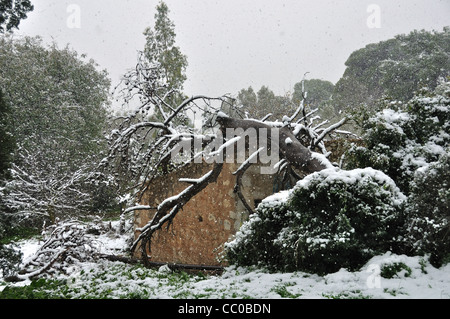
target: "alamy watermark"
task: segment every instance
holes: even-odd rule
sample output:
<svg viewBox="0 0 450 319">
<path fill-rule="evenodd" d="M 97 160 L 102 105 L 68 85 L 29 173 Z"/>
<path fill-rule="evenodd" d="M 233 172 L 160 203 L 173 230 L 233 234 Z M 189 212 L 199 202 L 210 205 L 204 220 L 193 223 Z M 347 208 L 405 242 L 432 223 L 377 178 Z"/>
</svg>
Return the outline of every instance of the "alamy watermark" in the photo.
<svg viewBox="0 0 450 319">
<path fill-rule="evenodd" d="M 179 137 L 181 139 L 175 148 L 171 150 L 171 157 L 174 162 L 184 162 L 186 154 L 196 154 L 193 160 L 195 164 L 205 162 L 209 164 L 216 163 L 235 163 L 242 164 L 246 163 L 255 164 L 260 164 L 260 170 L 261 174 L 274 174 L 277 170 L 276 164 L 280 162 L 279 149 L 279 128 L 273 128 L 269 129 L 265 128 L 249 128 L 245 130 L 241 128 L 227 128 L 225 132 L 225 137 L 221 131 L 219 131 L 211 137 L 211 141 L 205 147 L 205 136 L 200 136 L 192 138 L 187 138 Z"/>
<path fill-rule="evenodd" d="M 367 18 L 366 23 L 367 27 L 371 29 L 376 28 L 381 28 L 381 8 L 379 5 L 375 4 L 370 4 L 367 8 L 366 12 L 370 14 Z"/>
<path fill-rule="evenodd" d="M 80 29 L 81 27 L 81 7 L 77 4 L 71 4 L 67 6 L 66 11 L 69 14 L 66 21 L 66 24 L 69 29 Z"/>
<path fill-rule="evenodd" d="M 380 265 L 376 264 L 370 264 L 367 268 L 366 272 L 371 274 L 367 277 L 366 284 L 369 289 L 381 288 L 381 270 Z"/>
</svg>

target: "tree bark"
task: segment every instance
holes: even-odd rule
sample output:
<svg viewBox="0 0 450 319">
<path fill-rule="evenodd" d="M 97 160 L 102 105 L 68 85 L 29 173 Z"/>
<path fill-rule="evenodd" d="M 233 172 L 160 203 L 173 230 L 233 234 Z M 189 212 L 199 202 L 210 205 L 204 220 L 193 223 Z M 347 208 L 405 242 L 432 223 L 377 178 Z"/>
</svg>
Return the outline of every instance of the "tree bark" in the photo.
<svg viewBox="0 0 450 319">
<path fill-rule="evenodd" d="M 325 157 L 320 154 L 311 152 L 308 148 L 301 144 L 289 128 L 284 126 L 279 128 L 274 128 L 274 127 L 262 122 L 254 120 L 242 120 L 223 116 L 219 116 L 216 121 L 220 124 L 222 132 L 225 132 L 227 128 L 231 128 L 235 129 L 242 128 L 244 131 L 251 128 L 256 129 L 259 138 L 260 129 L 264 129 L 267 130 L 268 135 L 268 140 L 275 143 L 278 147 L 281 154 L 294 168 L 304 171 L 307 173 L 311 173 L 331 167 L 333 166 Z M 279 134 L 277 139 L 272 139 L 272 129 L 278 129 Z M 271 146 L 271 143 L 266 144 Z"/>
</svg>

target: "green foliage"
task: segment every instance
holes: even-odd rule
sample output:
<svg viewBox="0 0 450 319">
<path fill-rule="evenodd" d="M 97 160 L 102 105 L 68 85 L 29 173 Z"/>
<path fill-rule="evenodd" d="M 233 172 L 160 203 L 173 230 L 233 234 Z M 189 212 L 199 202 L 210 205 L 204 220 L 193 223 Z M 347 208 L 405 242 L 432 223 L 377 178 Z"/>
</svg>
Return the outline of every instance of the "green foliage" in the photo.
<svg viewBox="0 0 450 319">
<path fill-rule="evenodd" d="M 171 291 L 175 298 L 191 297 L 189 290 L 185 290 L 190 284 L 207 279 L 204 275 L 200 276 L 184 273 L 186 272 L 169 272 L 165 273 L 152 269 L 145 268 L 140 265 L 129 265 L 121 263 L 107 263 L 105 266 L 100 263 L 98 267 L 90 268 L 88 271 L 82 270 L 77 276 L 70 279 L 42 279 L 33 280 L 30 285 L 21 287 L 7 286 L 0 293 L 0 299 L 147 299 L 157 297 L 155 290 L 163 286 Z"/>
<path fill-rule="evenodd" d="M 18 230 L 16 218 L 11 214 L 9 209 L 5 206 L 1 197 L 0 198 L 0 269 L 4 276 L 9 276 L 13 275 L 16 271 L 19 265 L 22 260 L 22 255 L 15 245 L 11 244 L 14 235 Z"/>
<path fill-rule="evenodd" d="M 144 32 L 146 39 L 144 54 L 147 61 L 150 65 L 158 65 L 160 70 L 158 80 L 164 80 L 166 83 L 167 91 L 172 90 L 177 92 L 175 98 L 182 99 L 181 92 L 184 83 L 187 78 L 185 73 L 188 64 L 186 56 L 182 54 L 180 48 L 175 45 L 175 38 L 176 36 L 174 23 L 170 20 L 168 15 L 170 11 L 167 5 L 162 0 L 156 8 L 155 20 L 155 24 L 153 29 L 149 27 Z"/>
<path fill-rule="evenodd" d="M 4 33 L 6 31 L 10 31 L 15 28 L 17 29 L 21 21 L 27 17 L 27 13 L 33 11 L 34 7 L 29 0 L 0 0 L 0 33 Z"/>
<path fill-rule="evenodd" d="M 305 80 L 302 86 L 302 82 L 299 82 L 294 85 L 294 90 L 292 100 L 294 104 L 298 105 L 302 99 L 303 87 L 307 92 L 306 100 L 306 104 L 310 105 L 313 108 L 318 107 L 324 103 L 331 100 L 334 90 L 334 84 L 328 81 L 317 79 L 312 79 L 308 80 Z"/>
<path fill-rule="evenodd" d="M 248 113 L 249 117 L 260 119 L 271 113 L 271 120 L 282 120 L 284 116 L 290 116 L 297 110 L 303 98 L 303 92 L 306 91 L 306 97 L 304 103 L 306 113 L 316 109 L 319 109 L 315 114 L 320 116 L 322 119 L 327 120 L 331 123 L 335 123 L 342 119 L 343 114 L 338 114 L 333 104 L 332 97 L 334 86 L 331 82 L 318 79 L 310 79 L 299 82 L 294 85 L 294 90 L 292 94 L 287 93 L 283 96 L 276 95 L 271 89 L 266 86 L 262 86 L 256 93 L 252 87 L 238 91 L 237 102 L 242 111 Z"/>
<path fill-rule="evenodd" d="M 363 295 L 361 291 L 359 290 L 351 290 L 353 291 L 344 292 L 334 295 L 332 294 L 328 294 L 322 293 L 322 296 L 328 299 L 372 299 L 372 297 L 370 296 Z"/>
<path fill-rule="evenodd" d="M 408 194 L 416 171 L 420 168 L 439 160 L 440 156 L 447 153 L 450 140 L 449 132 L 450 128 L 450 81 L 439 85 L 434 93 L 424 89 L 407 103 L 385 101 L 378 107 L 382 110 L 374 115 L 360 114 L 359 122 L 362 124 L 365 146 L 354 147 L 349 151 L 347 168 L 364 167 L 371 167 L 381 170 L 391 177 L 403 191 Z"/>
<path fill-rule="evenodd" d="M 430 165 L 424 169 L 417 172 L 413 181 L 407 209 L 409 220 L 408 224 L 410 230 L 408 237 L 411 246 L 414 251 L 423 254 L 430 254 L 430 261 L 434 266 L 439 267 L 450 259 L 450 236 L 449 238 L 450 222 L 450 154 L 448 153 L 439 159 L 439 161 Z"/>
<path fill-rule="evenodd" d="M 287 298 L 294 299 L 298 298 L 303 294 L 294 294 L 290 292 L 289 292 L 287 287 L 291 286 L 295 286 L 295 283 L 284 283 L 286 284 L 281 284 L 273 287 L 271 290 L 272 291 L 276 293 L 282 298 Z"/>
<path fill-rule="evenodd" d="M 444 82 L 437 86 L 434 91 L 422 90 L 407 103 L 385 101 L 380 108 L 384 108 L 379 112 L 362 120 L 365 135 L 363 135 L 365 146 L 352 147 L 347 156 L 347 168 L 362 167 L 371 167 L 381 170 L 391 177 L 403 192 L 408 195 L 408 201 L 406 207 L 408 233 L 406 235 L 411 252 L 419 254 L 430 254 L 430 260 L 434 266 L 439 266 L 449 257 L 450 240 L 448 236 L 450 213 L 450 194 L 449 190 L 450 178 L 449 148 L 450 142 L 450 82 Z"/>
<path fill-rule="evenodd" d="M 280 119 L 281 121 L 282 116 L 293 113 L 298 106 L 295 106 L 292 102 L 289 96 L 278 96 L 266 86 L 262 86 L 258 92 L 255 92 L 252 87 L 239 91 L 237 97 L 238 103 L 242 108 L 242 112 L 247 112 L 249 116 L 257 119 L 261 119 L 271 112 L 272 115 L 271 119 Z"/>
<path fill-rule="evenodd" d="M 445 78 L 450 75 L 450 28 L 447 27 L 441 32 L 414 31 L 407 35 L 399 35 L 392 39 L 374 44 L 370 44 L 363 48 L 352 53 L 345 64 L 347 68 L 343 76 L 336 85 L 333 100 L 340 110 L 351 110 L 361 105 L 369 109 L 373 108 L 377 101 L 385 96 L 395 100 L 407 101 L 420 89 L 425 86 L 433 90 L 438 84 L 440 78 Z"/>
<path fill-rule="evenodd" d="M 40 213 L 54 219 L 56 212 L 71 211 L 77 206 L 87 210 L 96 205 L 98 199 L 90 194 L 85 176 L 92 171 L 100 157 L 107 147 L 103 132 L 106 127 L 110 82 L 105 71 L 98 71 L 94 60 L 86 61 L 85 57 L 68 48 L 60 49 L 55 45 L 45 46 L 40 38 L 2 36 L 0 40 L 0 85 L 4 90 L 4 99 L 11 109 L 10 124 L 17 146 L 13 161 L 13 177 L 6 186 L 2 195 L 7 205 L 24 213 Z"/>
<path fill-rule="evenodd" d="M 389 250 L 394 251 L 399 250 L 402 245 L 401 239 L 403 220 L 403 204 L 406 198 L 398 189 L 390 178 L 381 172 L 370 169 L 347 171 L 338 171 L 328 169 L 309 175 L 296 185 L 287 201 L 273 202 L 268 198 L 259 206 L 257 211 L 236 235 L 236 239 L 227 245 L 227 256 L 231 263 L 239 265 L 259 265 L 274 270 L 290 271 L 299 270 L 321 274 L 334 272 L 342 268 L 354 270 L 359 268 L 376 254 Z"/>
<path fill-rule="evenodd" d="M 26 37 L 17 39 L 10 37 L 0 37 L 0 84 L 4 89 L 5 99 L 11 108 L 14 127 L 13 133 L 20 146 L 31 152 L 46 149 L 47 153 L 42 155 L 50 164 L 52 159 L 59 162 L 70 159 L 79 161 L 86 160 L 86 152 L 97 152 L 100 148 L 99 140 L 103 137 L 102 132 L 105 128 L 107 112 L 105 108 L 108 104 L 110 82 L 105 71 L 97 71 L 95 62 L 91 60 L 87 62 L 83 61 L 86 56 L 80 56 L 74 51 L 68 48 L 60 49 L 54 44 L 46 48 L 39 37 Z M 64 153 L 56 153 L 55 145 L 59 145 Z M 77 164 L 73 163 L 69 167 L 74 168 Z"/>
<path fill-rule="evenodd" d="M 292 246 L 297 245 L 297 252 L 285 248 L 286 259 L 297 254 L 297 264 L 310 270 L 320 273 L 334 272 L 343 267 L 352 270 L 358 269 L 372 257 L 377 254 L 390 250 L 397 251 L 401 243 L 397 239 L 401 233 L 403 219 L 402 206 L 405 198 L 394 184 L 390 178 L 380 172 L 369 169 L 335 173 L 320 172 L 309 181 L 304 181 L 294 192 L 291 204 L 294 213 L 291 220 L 291 224 L 277 239 L 284 243 L 289 241 Z"/>
<path fill-rule="evenodd" d="M 405 264 L 401 262 L 394 262 L 396 263 L 382 265 L 380 274 L 382 278 L 391 279 L 395 277 L 410 277 L 412 272 L 411 268 L 409 267 Z"/>
<path fill-rule="evenodd" d="M 8 207 L 6 207 L 2 196 L 0 196 L 0 268 L 3 272 L 3 276 L 8 276 L 13 274 L 16 270 L 18 265 L 22 259 L 22 255 L 14 246 L 8 245 L 8 241 L 7 238 L 15 228 L 13 224 L 11 214 L 10 216 Z M 9 169 L 13 158 L 13 153 L 15 149 L 15 140 L 11 133 L 11 128 L 10 124 L 11 120 L 11 110 L 9 106 L 3 99 L 3 93 L 0 87 L 0 189 L 4 187 L 5 180 L 10 177 Z M 0 7 L 4 6 L 4 2 L 0 2 Z M 2 21 L 0 19 L 0 26 Z"/>
<path fill-rule="evenodd" d="M 262 203 L 258 206 L 256 214 L 250 215 L 248 222 L 244 223 L 237 234 L 235 239 L 231 242 L 226 244 L 226 255 L 230 263 L 242 266 L 251 266 L 255 265 L 268 268 L 270 270 L 276 270 L 282 267 L 283 262 L 278 245 L 273 241 L 288 222 L 287 212 L 288 205 L 282 201 L 277 202 Z"/>
<path fill-rule="evenodd" d="M 12 159 L 12 154 L 15 148 L 15 144 L 14 139 L 10 131 L 11 131 L 10 123 L 11 119 L 11 110 L 6 103 L 3 98 L 3 93 L 0 88 L 0 146 L 0 188 L 2 185 L 2 180 L 6 178 L 9 174 L 8 169 L 10 166 Z"/>
<path fill-rule="evenodd" d="M 3 214 L 4 218 L 0 218 L 0 244 L 9 244 L 23 240 L 27 240 L 33 238 L 33 237 L 40 238 L 41 230 L 35 228 L 29 227 L 23 227 L 16 225 L 9 219 L 13 219 L 13 214 Z"/>
<path fill-rule="evenodd" d="M 5 245 L 0 242 L 0 271 L 1 269 L 4 277 L 13 276 L 17 271 L 18 267 L 22 260 L 22 253 L 17 248 L 12 245 Z"/>
<path fill-rule="evenodd" d="M 64 291 L 66 286 L 66 282 L 62 280 L 57 280 L 39 279 L 31 282 L 31 284 L 26 286 L 20 287 L 5 287 L 3 291 L 0 292 L 0 299 L 63 299 L 70 298 L 70 294 L 55 294 L 55 291 Z"/>
</svg>

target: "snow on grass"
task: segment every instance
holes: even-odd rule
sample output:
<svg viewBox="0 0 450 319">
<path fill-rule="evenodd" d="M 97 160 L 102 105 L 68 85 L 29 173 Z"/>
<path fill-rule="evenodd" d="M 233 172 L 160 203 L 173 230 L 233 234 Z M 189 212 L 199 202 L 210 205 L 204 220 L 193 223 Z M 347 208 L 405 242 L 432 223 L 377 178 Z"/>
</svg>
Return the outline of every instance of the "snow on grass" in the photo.
<svg viewBox="0 0 450 319">
<path fill-rule="evenodd" d="M 185 299 L 198 298 L 210 299 L 233 298 L 275 299 L 280 298 L 302 298 L 306 299 L 329 298 L 421 298 L 450 298 L 450 264 L 437 269 L 430 265 L 426 258 L 392 254 L 388 252 L 382 255 L 374 257 L 358 271 L 352 272 L 342 269 L 337 272 L 323 276 L 301 272 L 285 273 L 270 273 L 265 270 L 230 266 L 220 275 L 190 274 L 168 271 L 167 266 L 156 269 L 147 269 L 139 265 L 132 265 L 104 260 L 76 264 L 68 270 L 68 274 L 53 277 L 64 282 L 60 289 L 53 290 L 56 296 L 68 298 L 110 298 L 114 299 L 123 298 L 181 298 Z M 96 239 L 102 242 L 102 252 L 109 253 L 125 248 L 126 238 L 102 235 Z M 39 246 L 35 239 L 20 243 L 22 250 L 29 254 Z M 6 284 L 0 280 L 0 292 L 7 285 L 28 285 L 30 281 L 13 284 Z"/>
<path fill-rule="evenodd" d="M 227 268 L 223 274 L 219 276 L 188 275 L 183 273 L 171 273 L 134 266 L 127 265 L 117 262 L 104 261 L 97 263 L 85 264 L 67 278 L 70 290 L 74 291 L 73 298 L 83 298 L 87 296 L 94 298 L 120 298 L 131 295 L 137 295 L 144 298 L 210 298 L 214 299 L 227 298 L 245 298 L 266 299 L 289 298 L 377 298 L 450 298 L 450 264 L 438 270 L 417 257 L 398 256 L 387 253 L 385 255 L 374 257 L 367 265 L 357 272 L 349 272 L 343 269 L 335 273 L 321 277 L 317 275 L 300 272 L 290 273 L 269 273 L 260 269 L 251 269 L 231 266 Z M 411 269 L 411 275 L 403 269 L 390 279 L 381 277 L 379 273 L 373 271 L 374 265 L 382 269 L 383 265 L 391 265 L 394 261 L 404 264 L 407 269 Z"/>
</svg>

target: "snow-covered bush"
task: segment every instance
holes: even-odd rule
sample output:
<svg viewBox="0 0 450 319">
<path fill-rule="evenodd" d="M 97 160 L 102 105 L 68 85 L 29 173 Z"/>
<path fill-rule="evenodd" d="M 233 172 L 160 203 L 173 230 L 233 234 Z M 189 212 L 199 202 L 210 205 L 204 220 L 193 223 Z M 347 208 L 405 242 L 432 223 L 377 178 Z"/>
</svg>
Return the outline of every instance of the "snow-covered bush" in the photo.
<svg viewBox="0 0 450 319">
<path fill-rule="evenodd" d="M 249 220 L 243 224 L 241 228 L 237 233 L 233 241 L 225 244 L 227 258 L 231 263 L 244 266 L 258 265 L 272 269 L 276 269 L 281 268 L 282 262 L 278 245 L 274 241 L 280 232 L 288 222 L 287 218 L 288 208 L 287 201 L 288 191 L 284 191 L 266 199 L 259 205 L 255 214 L 250 215 Z"/>
<path fill-rule="evenodd" d="M 9 276 L 14 274 L 22 260 L 22 254 L 15 245 L 11 243 L 11 239 L 16 231 L 16 219 L 14 215 L 10 213 L 7 207 L 4 206 L 2 202 L 2 198 L 0 195 L 0 276 Z M 0 194 L 1 196 L 1 189 Z"/>
<path fill-rule="evenodd" d="M 322 274 L 336 271 L 343 267 L 352 270 L 359 268 L 372 257 L 379 253 L 398 250 L 402 243 L 403 208 L 406 198 L 386 174 L 370 168 L 349 171 L 333 169 L 328 169 L 314 173 L 299 181 L 293 190 L 282 194 L 281 199 L 279 194 L 268 198 L 258 207 L 257 211 L 237 234 L 235 239 L 226 246 L 230 262 L 239 265 L 255 265 L 264 266 L 270 269 L 288 271 L 300 270 Z"/>
<path fill-rule="evenodd" d="M 17 270 L 22 259 L 22 253 L 12 245 L 5 245 L 0 242 L 0 276 L 7 277 L 13 275 Z"/>
<path fill-rule="evenodd" d="M 382 172 L 370 168 L 347 171 L 325 170 L 312 175 L 299 182 L 294 192 L 290 204 L 290 215 L 289 224 L 280 234 L 277 239 L 280 243 L 280 249 L 286 260 L 291 259 L 295 260 L 296 268 L 300 267 L 320 273 L 336 271 L 343 267 L 351 270 L 358 269 L 374 255 L 388 251 L 397 251 L 401 243 L 401 231 L 403 223 L 403 205 L 406 199 L 392 180 Z"/>
<path fill-rule="evenodd" d="M 424 89 L 407 103 L 396 101 L 386 102 L 380 107 L 385 108 L 362 123 L 364 133 L 363 138 L 366 145 L 352 148 L 349 152 L 347 168 L 370 167 L 383 171 L 393 179 L 404 193 L 409 193 L 412 181 L 417 170 L 439 160 L 440 157 L 448 153 L 448 148 L 450 141 L 450 81 L 438 86 L 434 92 L 430 92 Z"/>
<path fill-rule="evenodd" d="M 408 236 L 410 244 L 414 252 L 425 254 L 430 254 L 430 262 L 435 266 L 440 266 L 444 263 L 450 261 L 450 238 L 449 234 L 450 228 L 450 154 L 447 154 L 438 161 L 417 172 L 412 184 L 411 194 L 408 201 L 408 206 L 406 210 L 408 214 L 408 225 L 409 231 Z"/>
<path fill-rule="evenodd" d="M 407 224 L 408 232 L 409 253 L 418 254 L 431 254 L 431 262 L 436 266 L 440 266 L 447 257 L 450 246 L 449 228 L 450 204 L 449 178 L 450 138 L 450 80 L 437 86 L 434 92 L 424 89 L 420 92 L 407 103 L 397 101 L 385 103 L 385 108 L 364 122 L 363 128 L 365 132 L 363 137 L 366 145 L 352 148 L 347 157 L 349 161 L 347 168 L 364 167 L 368 166 L 381 170 L 391 177 L 402 191 L 409 196 L 406 211 L 408 218 Z"/>
</svg>

